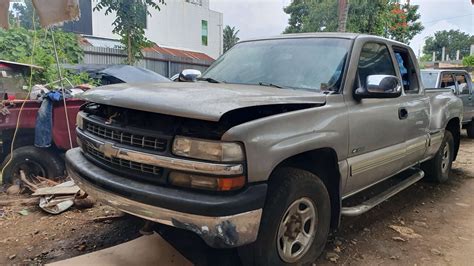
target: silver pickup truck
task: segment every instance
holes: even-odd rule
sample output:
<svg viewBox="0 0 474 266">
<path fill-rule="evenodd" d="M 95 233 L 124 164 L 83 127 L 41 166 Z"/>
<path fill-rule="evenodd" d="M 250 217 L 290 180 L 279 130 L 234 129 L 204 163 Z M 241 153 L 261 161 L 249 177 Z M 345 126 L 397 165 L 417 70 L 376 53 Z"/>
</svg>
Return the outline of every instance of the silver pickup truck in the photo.
<svg viewBox="0 0 474 266">
<path fill-rule="evenodd" d="M 463 117 L 462 126 L 466 129 L 468 137 L 474 138 L 474 90 L 471 77 L 468 72 L 464 70 L 448 69 L 423 69 L 421 72 L 421 78 L 426 90 L 450 89 L 463 101 Z"/>
<path fill-rule="evenodd" d="M 341 214 L 352 216 L 362 214 L 425 176 L 434 181 L 445 183 L 459 147 L 463 104 L 449 89 L 427 93 L 421 83 L 419 70 L 412 50 L 404 44 L 378 37 L 358 34 L 325 33 L 290 35 L 241 42 L 217 60 L 208 70 L 195 80 L 192 71 L 184 72 L 180 80 L 191 81 L 156 84 L 122 84 L 95 88 L 83 94 L 86 103 L 77 117 L 77 134 L 80 147 L 68 151 L 66 155 L 67 171 L 76 183 L 95 199 L 138 217 L 194 232 L 210 246 L 220 248 L 239 247 L 249 253 L 253 263 L 259 265 L 304 264 L 314 261 L 322 252 L 330 229 L 339 226 Z M 350 204 L 360 193 L 389 181 L 395 181 L 369 199 Z"/>
</svg>

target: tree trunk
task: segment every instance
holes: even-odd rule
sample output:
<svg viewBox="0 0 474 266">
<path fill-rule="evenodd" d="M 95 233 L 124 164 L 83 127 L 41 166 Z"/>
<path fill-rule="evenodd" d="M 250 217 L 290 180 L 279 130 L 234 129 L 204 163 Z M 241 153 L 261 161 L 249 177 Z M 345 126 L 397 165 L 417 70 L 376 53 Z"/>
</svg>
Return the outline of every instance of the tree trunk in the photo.
<svg viewBox="0 0 474 266">
<path fill-rule="evenodd" d="M 133 65 L 132 50 L 131 43 L 131 39 L 130 34 L 127 35 L 128 41 L 127 39 L 128 43 L 127 47 L 128 53 L 128 63 L 129 65 Z"/>
</svg>

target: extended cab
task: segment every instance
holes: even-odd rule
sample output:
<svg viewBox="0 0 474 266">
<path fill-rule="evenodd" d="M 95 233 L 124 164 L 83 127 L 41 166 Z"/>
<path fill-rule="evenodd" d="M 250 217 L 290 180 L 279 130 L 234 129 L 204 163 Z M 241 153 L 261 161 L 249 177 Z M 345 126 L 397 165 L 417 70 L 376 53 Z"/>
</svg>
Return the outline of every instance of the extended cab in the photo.
<svg viewBox="0 0 474 266">
<path fill-rule="evenodd" d="M 428 93 L 423 88 L 414 54 L 407 45 L 375 36 L 337 33 L 285 35 L 284 36 L 240 42 L 215 62 L 197 81 L 156 84 L 124 84 L 95 88 L 82 95 L 87 102 L 77 117 L 77 134 L 80 147 L 67 151 L 66 158 L 68 172 L 81 188 L 98 200 L 131 214 L 156 222 L 192 231 L 213 247 L 241 247 L 251 253 L 256 265 L 304 264 L 314 261 L 323 250 L 330 228 L 338 226 L 341 215 L 360 215 L 423 177 L 440 182 L 446 181 L 459 147 L 462 103 L 449 89 Z M 397 182 L 365 201 L 350 206 L 347 200 L 391 177 Z"/>
<path fill-rule="evenodd" d="M 421 77 L 426 90 L 448 89 L 452 89 L 455 94 L 463 101 L 463 117 L 462 126 L 466 129 L 468 137 L 474 138 L 474 90 L 471 77 L 468 72 L 464 70 L 446 69 L 425 69 L 421 71 Z"/>
</svg>

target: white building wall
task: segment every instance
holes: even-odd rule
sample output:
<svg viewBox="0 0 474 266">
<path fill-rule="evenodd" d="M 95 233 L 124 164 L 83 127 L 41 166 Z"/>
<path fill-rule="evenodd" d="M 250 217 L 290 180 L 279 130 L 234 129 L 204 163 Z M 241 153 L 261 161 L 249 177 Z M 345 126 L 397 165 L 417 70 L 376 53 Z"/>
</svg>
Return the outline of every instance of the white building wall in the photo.
<svg viewBox="0 0 474 266">
<path fill-rule="evenodd" d="M 147 17 L 147 28 L 145 32 L 147 38 L 161 46 L 181 49 L 202 52 L 216 59 L 222 52 L 223 42 L 222 38 L 223 20 L 223 14 L 215 11 L 209 10 L 209 0 L 202 0 L 202 6 L 189 3 L 184 0 L 167 0 L 165 5 L 160 5 L 160 11 L 151 9 L 148 9 L 152 15 Z M 92 17 L 93 35 L 99 37 L 112 38 L 119 39 L 118 35 L 112 34 L 113 24 L 115 16 L 111 14 L 105 17 L 105 12 L 103 11 L 93 11 Z M 201 32 L 201 23 L 202 19 L 208 21 L 208 46 L 202 45 Z M 93 0 L 93 7 L 95 7 L 97 0 Z"/>
</svg>

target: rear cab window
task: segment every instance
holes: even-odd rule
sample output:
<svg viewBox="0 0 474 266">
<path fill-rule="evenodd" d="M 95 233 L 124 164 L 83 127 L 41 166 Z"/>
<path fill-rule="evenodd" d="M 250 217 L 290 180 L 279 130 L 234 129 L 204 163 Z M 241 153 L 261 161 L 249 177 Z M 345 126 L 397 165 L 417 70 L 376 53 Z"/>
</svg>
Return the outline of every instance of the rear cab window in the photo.
<svg viewBox="0 0 474 266">
<path fill-rule="evenodd" d="M 403 86 L 405 93 L 419 93 L 419 82 L 417 74 L 415 65 L 409 52 L 406 48 L 394 46 L 393 48 L 397 62 L 401 77 Z"/>
</svg>

